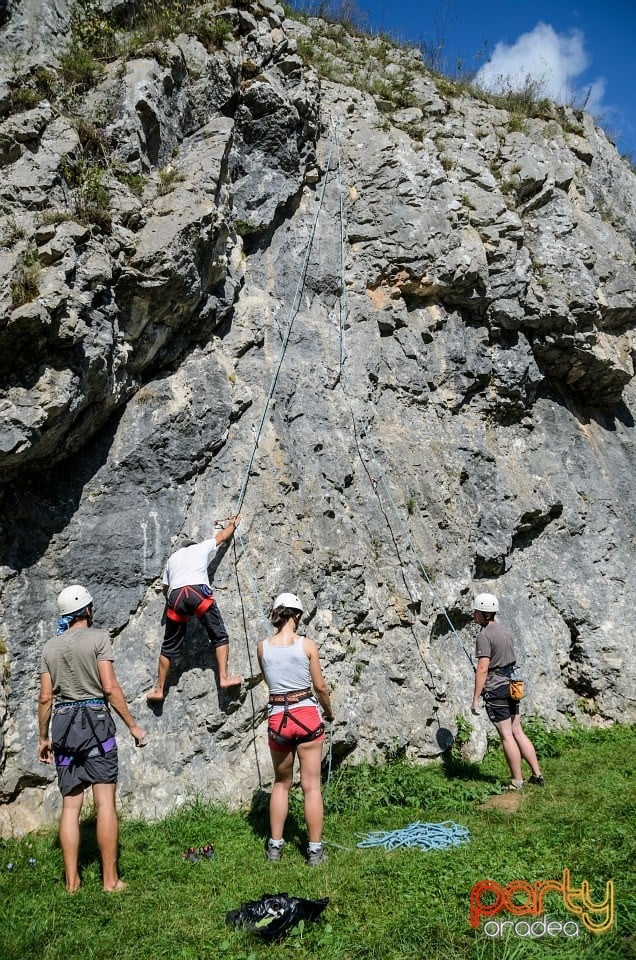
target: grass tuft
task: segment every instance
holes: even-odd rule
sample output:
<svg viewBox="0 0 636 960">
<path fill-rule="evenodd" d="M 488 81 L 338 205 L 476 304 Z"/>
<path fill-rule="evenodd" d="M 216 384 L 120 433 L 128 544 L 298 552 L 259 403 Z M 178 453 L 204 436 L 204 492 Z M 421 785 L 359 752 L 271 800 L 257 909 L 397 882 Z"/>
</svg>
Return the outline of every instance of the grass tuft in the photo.
<svg viewBox="0 0 636 960">
<path fill-rule="evenodd" d="M 11 303 L 13 310 L 36 299 L 39 293 L 39 283 L 41 268 L 35 245 L 30 242 L 18 257 L 10 282 Z"/>
</svg>

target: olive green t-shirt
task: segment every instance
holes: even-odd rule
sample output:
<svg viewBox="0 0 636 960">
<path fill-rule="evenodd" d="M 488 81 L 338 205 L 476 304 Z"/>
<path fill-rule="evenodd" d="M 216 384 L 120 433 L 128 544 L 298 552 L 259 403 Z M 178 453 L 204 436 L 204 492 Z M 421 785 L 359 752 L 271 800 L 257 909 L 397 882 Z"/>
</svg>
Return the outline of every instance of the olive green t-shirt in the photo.
<svg viewBox="0 0 636 960">
<path fill-rule="evenodd" d="M 97 698 L 103 698 L 104 694 L 97 665 L 99 661 L 115 661 L 108 632 L 88 627 L 71 627 L 63 633 L 54 637 L 45 644 L 42 653 L 40 665 L 40 673 L 50 673 L 54 697 L 57 703 Z"/>
</svg>

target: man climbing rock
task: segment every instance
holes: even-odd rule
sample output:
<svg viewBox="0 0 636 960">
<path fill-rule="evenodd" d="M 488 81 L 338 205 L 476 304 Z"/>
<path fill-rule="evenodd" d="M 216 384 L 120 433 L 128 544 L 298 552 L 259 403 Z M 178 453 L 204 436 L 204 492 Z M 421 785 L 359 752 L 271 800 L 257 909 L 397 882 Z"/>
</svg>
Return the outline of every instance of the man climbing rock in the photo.
<svg viewBox="0 0 636 960">
<path fill-rule="evenodd" d="M 117 866 L 118 844 L 118 823 L 115 804 L 115 794 L 118 775 L 118 751 L 115 736 L 115 726 L 109 707 L 113 708 L 127 726 L 138 747 L 145 746 L 146 734 L 133 718 L 114 671 L 112 646 L 106 631 L 92 628 L 93 599 L 86 588 L 77 584 L 64 588 L 58 598 L 59 621 L 56 635 L 44 645 L 41 658 L 38 709 L 39 733 L 39 761 L 49 764 L 55 760 L 59 788 L 63 798 L 59 835 L 66 876 L 66 890 L 74 894 L 80 886 L 78 863 L 80 836 L 80 813 L 86 788 L 91 785 L 96 812 L 98 844 L 101 856 L 103 889 L 108 892 L 123 890 L 127 885 L 119 878 Z"/>
<path fill-rule="evenodd" d="M 161 703 L 165 697 L 165 686 L 171 662 L 179 658 L 185 636 L 188 621 L 193 616 L 201 621 L 214 648 L 218 667 L 220 688 L 226 688 L 238 685 L 243 681 L 241 675 L 228 675 L 229 637 L 219 610 L 213 596 L 208 573 L 209 564 L 219 546 L 233 536 L 240 519 L 238 514 L 229 518 L 227 526 L 218 531 L 214 536 L 199 543 L 189 540 L 169 557 L 163 576 L 163 589 L 167 599 L 165 632 L 158 664 L 158 677 L 156 685 L 146 696 L 149 703 Z"/>
</svg>

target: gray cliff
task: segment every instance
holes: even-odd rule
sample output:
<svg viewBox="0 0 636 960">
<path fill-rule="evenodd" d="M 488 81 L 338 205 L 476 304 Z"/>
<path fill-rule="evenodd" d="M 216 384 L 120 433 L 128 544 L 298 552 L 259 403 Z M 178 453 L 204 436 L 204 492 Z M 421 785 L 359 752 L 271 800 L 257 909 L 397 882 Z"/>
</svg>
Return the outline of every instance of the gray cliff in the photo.
<svg viewBox="0 0 636 960">
<path fill-rule="evenodd" d="M 97 623 L 112 630 L 118 676 L 151 743 L 139 752 L 120 726 L 121 802 L 131 816 L 157 817 L 194 794 L 243 802 L 271 778 L 265 731 L 266 692 L 254 654 L 271 598 L 283 589 L 301 594 L 334 697 L 336 763 L 400 750 L 415 759 L 437 758 L 448 747 L 472 695 L 471 596 L 484 588 L 501 596 L 502 619 L 513 628 L 528 692 L 524 707 L 550 724 L 634 722 L 635 471 L 636 177 L 589 116 L 546 105 L 526 119 L 424 71 L 418 54 L 317 22 L 291 21 L 274 1 L 197 7 L 188 30 L 105 57 L 92 83 L 72 81 L 60 66 L 73 29 L 73 3 L 9 0 L 0 6 L 0 509 L 0 831 L 29 828 L 54 818 L 59 798 L 49 769 L 38 764 L 36 703 L 40 646 L 55 630 L 55 596 L 67 582 L 84 582 L 95 595 Z M 202 537 L 236 508 L 242 490 L 243 525 L 214 572 L 215 593 L 231 634 L 230 666 L 246 678 L 234 699 L 217 691 L 212 653 L 196 623 L 161 712 L 145 705 L 161 644 L 162 566 L 179 535 Z M 126 2 L 104 2 L 104 21 L 126 30 Z M 469 749 L 478 757 L 485 749 L 488 722 L 477 718 Z"/>
</svg>

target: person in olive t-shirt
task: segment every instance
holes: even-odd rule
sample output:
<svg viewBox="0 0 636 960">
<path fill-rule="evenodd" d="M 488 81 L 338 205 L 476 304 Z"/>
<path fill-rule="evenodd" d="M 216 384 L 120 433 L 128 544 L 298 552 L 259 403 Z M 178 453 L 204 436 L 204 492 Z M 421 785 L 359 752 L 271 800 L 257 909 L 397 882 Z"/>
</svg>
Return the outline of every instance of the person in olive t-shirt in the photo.
<svg viewBox="0 0 636 960">
<path fill-rule="evenodd" d="M 58 598 L 59 617 L 57 634 L 43 646 L 40 668 L 40 689 L 38 705 L 39 737 L 39 760 L 44 763 L 55 761 L 59 787 L 63 800 L 60 822 L 60 842 L 65 868 L 67 892 L 74 893 L 80 886 L 78 859 L 80 833 L 79 820 L 85 788 L 91 785 L 97 818 L 97 839 L 102 862 L 103 888 L 107 891 L 121 890 L 127 885 L 119 879 L 117 868 L 118 823 L 115 805 L 115 793 L 118 774 L 118 762 L 115 726 L 109 706 L 121 717 L 139 747 L 146 745 L 145 731 L 136 724 L 114 672 L 112 647 L 107 632 L 92 628 L 93 600 L 88 591 L 79 584 L 64 588 Z"/>
<path fill-rule="evenodd" d="M 511 632 L 495 619 L 499 606 L 498 599 L 492 594 L 484 593 L 477 596 L 474 601 L 473 619 L 483 628 L 477 638 L 476 647 L 478 666 L 476 671 L 472 704 L 472 714 L 478 714 L 479 697 L 483 696 L 487 715 L 497 730 L 512 779 L 505 789 L 518 790 L 523 788 L 521 761 L 525 759 L 533 772 L 528 782 L 540 786 L 544 785 L 534 746 L 522 728 L 519 713 L 519 700 L 512 699 L 509 694 L 510 680 L 516 660 Z"/>
</svg>

